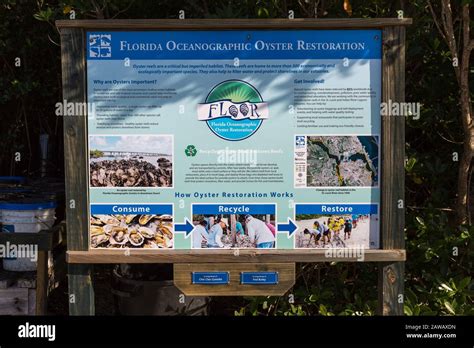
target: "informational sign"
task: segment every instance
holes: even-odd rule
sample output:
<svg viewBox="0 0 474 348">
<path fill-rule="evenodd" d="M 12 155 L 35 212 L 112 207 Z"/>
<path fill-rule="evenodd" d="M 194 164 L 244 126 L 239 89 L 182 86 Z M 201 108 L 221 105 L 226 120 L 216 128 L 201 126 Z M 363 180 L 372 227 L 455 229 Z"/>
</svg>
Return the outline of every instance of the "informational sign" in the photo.
<svg viewBox="0 0 474 348">
<path fill-rule="evenodd" d="M 381 54 L 381 30 L 212 30 L 206 31 L 87 31 L 87 73 L 90 225 L 90 249 L 119 248 L 152 249 L 158 252 L 165 249 L 197 249 L 210 251 L 228 248 L 288 249 L 340 248 L 379 248 Z M 242 274 L 242 283 L 278 283 L 278 273 Z M 195 274 L 194 282 L 227 282 L 227 274 Z"/>
</svg>

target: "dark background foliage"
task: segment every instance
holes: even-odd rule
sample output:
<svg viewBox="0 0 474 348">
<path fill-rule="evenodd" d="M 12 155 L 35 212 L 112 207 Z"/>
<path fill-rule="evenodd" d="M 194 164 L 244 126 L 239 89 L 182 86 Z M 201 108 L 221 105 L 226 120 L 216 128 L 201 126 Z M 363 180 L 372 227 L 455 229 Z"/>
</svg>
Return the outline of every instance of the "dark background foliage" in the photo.
<svg viewBox="0 0 474 348">
<path fill-rule="evenodd" d="M 39 168 L 39 134 L 46 133 L 53 139 L 49 164 L 51 174 L 59 177 L 63 176 L 62 119 L 54 114 L 54 104 L 62 100 L 59 36 L 53 20 L 69 18 L 72 9 L 77 19 L 112 18 L 177 18 L 181 9 L 188 18 L 286 18 L 291 9 L 296 17 L 346 18 L 351 17 L 397 17 L 397 10 L 403 9 L 405 17 L 414 18 L 414 24 L 407 29 L 406 83 L 406 101 L 422 103 L 420 120 L 407 119 L 406 132 L 406 238 L 407 246 L 405 313 L 409 315 L 437 315 L 473 314 L 472 251 L 472 228 L 468 226 L 457 226 L 454 221 L 454 207 L 458 163 L 454 160 L 453 153 L 462 151 L 462 131 L 459 119 L 458 89 L 448 48 L 439 35 L 424 0 L 403 1 L 365 0 L 303 1 L 251 0 L 235 1 L 224 0 L 208 1 L 138 1 L 113 0 L 109 1 L 86 1 L 76 0 L 50 1 L 2 0 L 0 7 L 0 112 L 1 122 L 0 175 L 37 175 Z M 227 298 L 217 300 L 219 314 L 256 315 L 375 315 L 377 274 L 375 264 L 298 264 L 298 282 L 292 291 L 294 302 L 285 297 L 277 298 Z M 14 66 L 16 57 L 21 58 L 21 67 Z M 16 152 L 21 153 L 21 161 L 15 161 Z M 433 1 L 434 9 L 439 9 L 438 1 Z M 471 64 L 471 92 L 473 69 Z"/>
</svg>

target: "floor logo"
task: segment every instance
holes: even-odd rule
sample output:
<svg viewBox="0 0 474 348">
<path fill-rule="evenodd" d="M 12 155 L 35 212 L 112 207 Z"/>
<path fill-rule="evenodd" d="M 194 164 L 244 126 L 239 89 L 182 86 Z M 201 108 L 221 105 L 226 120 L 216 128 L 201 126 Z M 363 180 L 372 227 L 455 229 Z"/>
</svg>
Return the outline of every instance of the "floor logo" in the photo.
<svg viewBox="0 0 474 348">
<path fill-rule="evenodd" d="M 100 57 L 111 58 L 111 34 L 89 34 L 89 57 Z"/>
<path fill-rule="evenodd" d="M 244 81 L 238 80 L 229 80 L 220 83 L 213 88 L 208 95 L 205 102 L 198 105 L 198 120 L 205 121 L 213 133 L 226 140 L 235 141 L 246 139 L 255 133 L 259 128 L 264 120 L 269 118 L 268 104 L 264 102 L 262 97 L 255 87 Z"/>
</svg>

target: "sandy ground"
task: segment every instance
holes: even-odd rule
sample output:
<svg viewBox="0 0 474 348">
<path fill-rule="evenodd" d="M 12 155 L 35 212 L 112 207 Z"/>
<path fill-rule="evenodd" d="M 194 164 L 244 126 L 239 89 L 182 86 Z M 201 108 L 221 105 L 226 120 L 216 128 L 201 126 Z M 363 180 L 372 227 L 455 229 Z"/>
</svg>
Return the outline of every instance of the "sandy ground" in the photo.
<svg viewBox="0 0 474 348">
<path fill-rule="evenodd" d="M 309 235 L 304 235 L 303 230 L 306 228 L 311 229 L 315 219 L 307 220 L 297 220 L 298 229 L 296 233 L 296 248 L 330 248 L 357 247 L 363 246 L 365 248 L 378 248 L 378 228 L 377 230 L 378 221 L 373 215 L 370 219 L 366 219 L 358 223 L 356 228 L 353 228 L 350 239 L 344 240 L 344 233 L 342 230 L 339 234 L 340 240 L 334 237 L 334 232 L 331 239 L 331 243 L 327 243 L 324 247 L 321 238 L 318 245 L 315 245 L 314 238 L 311 240 L 311 244 L 308 247 Z M 369 244 L 371 234 L 376 244 L 371 246 Z M 320 222 L 327 221 L 327 217 L 316 219 Z"/>
</svg>

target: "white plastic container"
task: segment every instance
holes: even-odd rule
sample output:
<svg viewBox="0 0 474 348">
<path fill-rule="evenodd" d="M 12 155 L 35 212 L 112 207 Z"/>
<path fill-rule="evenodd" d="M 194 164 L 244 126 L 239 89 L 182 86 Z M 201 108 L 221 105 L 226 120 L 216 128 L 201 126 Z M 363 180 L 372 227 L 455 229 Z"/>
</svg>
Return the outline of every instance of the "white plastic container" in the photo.
<svg viewBox="0 0 474 348">
<path fill-rule="evenodd" d="M 17 233 L 37 233 L 42 230 L 49 229 L 54 225 L 55 219 L 55 214 L 56 202 L 29 202 L 7 203 L 0 203 L 0 221 L 2 232 Z M 32 271 L 36 270 L 37 264 L 33 257 L 37 249 L 30 247 L 26 248 L 23 245 L 22 250 L 28 250 L 30 253 L 29 257 L 3 258 L 3 269 L 11 271 Z"/>
</svg>

